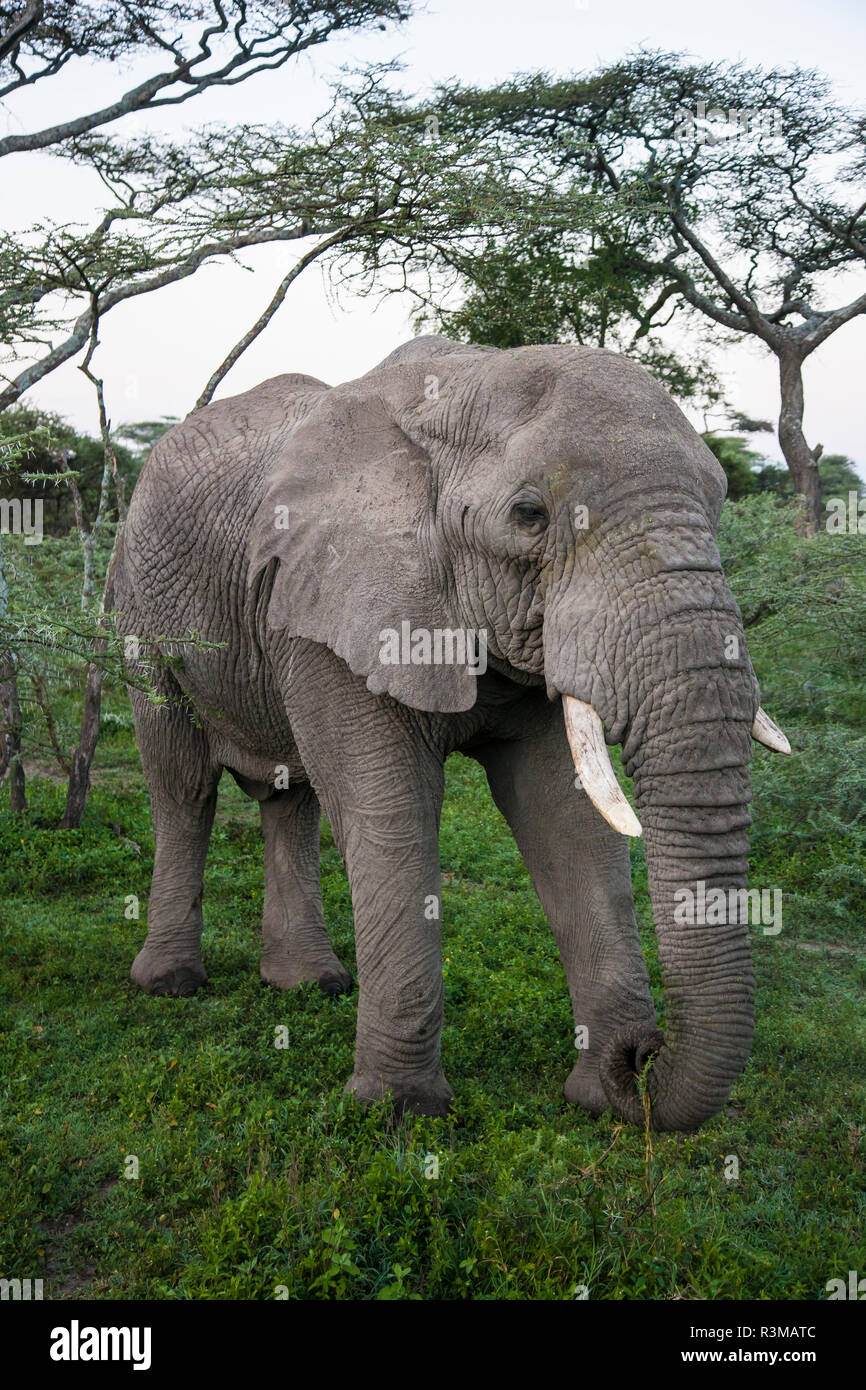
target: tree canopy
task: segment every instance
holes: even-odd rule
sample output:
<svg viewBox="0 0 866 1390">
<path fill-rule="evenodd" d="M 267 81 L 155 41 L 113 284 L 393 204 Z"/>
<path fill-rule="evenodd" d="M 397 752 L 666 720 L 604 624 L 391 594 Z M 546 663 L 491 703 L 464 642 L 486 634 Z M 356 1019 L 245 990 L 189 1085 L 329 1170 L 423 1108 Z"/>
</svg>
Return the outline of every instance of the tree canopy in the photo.
<svg viewBox="0 0 866 1390">
<path fill-rule="evenodd" d="M 835 332 L 866 310 L 866 287 L 835 306 L 828 302 L 835 278 L 843 271 L 862 273 L 866 259 L 866 164 L 863 114 L 840 105 L 823 75 L 796 67 L 767 70 L 738 63 L 695 63 L 681 55 L 644 50 L 589 74 L 560 78 L 541 73 L 518 77 L 489 90 L 446 84 L 437 96 L 443 122 L 510 137 L 514 157 L 534 151 L 556 172 L 570 172 L 575 199 L 594 203 L 593 238 L 618 249 L 621 274 L 650 276 L 665 299 L 675 299 L 713 326 L 717 343 L 752 336 L 778 359 L 781 395 L 779 441 L 797 491 L 805 496 L 814 527 L 820 511 L 819 451 L 807 445 L 803 432 L 802 362 Z"/>
</svg>

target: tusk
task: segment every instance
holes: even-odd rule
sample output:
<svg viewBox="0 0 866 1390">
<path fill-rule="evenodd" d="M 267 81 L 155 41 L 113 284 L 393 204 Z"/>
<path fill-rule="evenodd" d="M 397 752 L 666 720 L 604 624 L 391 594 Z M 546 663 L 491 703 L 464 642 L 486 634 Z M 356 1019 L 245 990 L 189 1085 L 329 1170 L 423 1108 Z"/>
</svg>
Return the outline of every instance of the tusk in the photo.
<svg viewBox="0 0 866 1390">
<path fill-rule="evenodd" d="M 763 709 L 759 707 L 753 723 L 751 732 L 753 739 L 775 752 L 787 755 L 791 754 L 791 746 L 785 734 L 766 713 Z"/>
<path fill-rule="evenodd" d="M 621 834 L 629 836 L 641 836 L 642 827 L 620 787 L 608 753 L 601 719 L 592 706 L 567 695 L 563 695 L 563 706 L 566 731 L 575 767 L 584 790 L 595 807 L 608 823 Z"/>
</svg>

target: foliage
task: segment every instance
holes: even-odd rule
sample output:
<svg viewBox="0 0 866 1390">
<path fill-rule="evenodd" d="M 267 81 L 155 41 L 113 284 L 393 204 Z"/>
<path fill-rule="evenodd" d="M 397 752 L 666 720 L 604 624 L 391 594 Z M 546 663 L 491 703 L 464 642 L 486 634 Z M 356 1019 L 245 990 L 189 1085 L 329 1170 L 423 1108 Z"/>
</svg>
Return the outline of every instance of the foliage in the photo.
<svg viewBox="0 0 866 1390">
<path fill-rule="evenodd" d="M 861 112 L 835 101 L 829 81 L 816 71 L 782 67 L 766 70 L 731 62 L 696 63 L 687 56 L 642 49 L 609 66 L 563 78 L 544 73 L 522 74 L 487 90 L 446 83 L 437 96 L 443 121 L 463 130 L 496 131 L 515 159 L 534 157 L 547 162 L 553 176 L 570 173 L 576 208 L 593 201 L 592 244 L 615 249 L 622 283 L 642 274 L 655 284 L 659 304 L 681 304 L 699 323 L 712 324 L 717 345 L 741 335 L 754 338 L 777 358 L 782 402 L 778 440 L 798 493 L 806 496 L 809 527 L 820 525 L 820 498 L 814 467 L 816 452 L 804 438 L 802 364 L 830 335 L 866 311 L 863 287 L 848 303 L 827 304 L 840 269 L 863 271 L 866 260 L 866 210 Z"/>
<path fill-rule="evenodd" d="M 705 441 L 725 471 L 728 484 L 727 498 L 735 502 L 762 492 L 769 492 L 779 499 L 792 501 L 794 494 L 792 480 L 787 472 L 750 447 L 743 437 L 710 432 L 703 435 Z M 818 463 L 822 515 L 825 520 L 830 498 L 843 499 L 847 507 L 851 490 L 861 497 L 866 493 L 866 486 L 853 461 L 845 455 L 822 455 Z"/>
<path fill-rule="evenodd" d="M 24 231 L 0 233 L 0 331 L 15 367 L 0 392 L 0 410 L 84 348 L 95 324 L 120 304 L 195 275 L 202 266 L 269 243 L 305 243 L 266 308 L 205 385 L 197 404 L 205 403 L 231 366 L 278 309 L 291 283 L 316 260 L 328 266 L 337 282 L 386 291 L 406 287 L 414 276 L 424 284 L 434 271 L 448 275 L 483 243 L 557 221 L 570 175 L 559 182 L 527 160 L 503 159 L 495 128 L 482 135 L 435 127 L 435 109 L 391 88 L 396 64 L 381 64 L 333 85 L 331 106 L 304 130 L 280 124 L 207 125 L 174 140 L 145 130 L 124 137 L 96 126 L 51 141 L 51 155 L 99 176 L 108 204 L 92 227 L 64 219 L 53 206 Z M 314 27 L 316 19 L 364 26 L 374 12 L 397 16 L 398 4 L 349 7 L 340 4 L 299 6 L 298 17 Z M 568 200 L 569 224 L 580 227 L 590 214 Z"/>
<path fill-rule="evenodd" d="M 183 103 L 219 86 L 235 85 L 258 73 L 280 69 L 292 58 L 323 43 L 341 30 L 366 30 L 406 19 L 410 6 L 400 0 L 329 0 L 325 3 L 277 0 L 140 0 L 131 5 L 125 0 L 31 0 L 26 6 L 5 0 L 0 5 L 0 100 L 38 83 L 43 100 L 50 100 L 47 90 L 51 79 L 82 60 L 94 65 L 149 58 L 153 68 L 146 80 L 137 82 L 115 101 L 40 130 L 20 131 L 0 141 L 0 156 L 45 148 L 113 123 L 122 116 Z"/>
<path fill-rule="evenodd" d="M 507 348 L 528 344 L 567 342 L 625 352 L 648 367 L 676 397 L 698 397 L 708 404 L 718 401 L 721 392 L 715 374 L 693 340 L 688 361 L 664 345 L 658 331 L 672 320 L 668 299 L 657 297 L 655 277 L 635 267 L 623 246 L 589 230 L 585 234 L 545 231 L 484 246 L 477 253 L 455 258 L 465 299 L 456 310 L 440 303 L 419 313 L 419 323 L 432 325 L 455 339 Z"/>
<path fill-rule="evenodd" d="M 51 475 L 63 475 L 70 471 L 75 472 L 85 516 L 93 516 L 97 510 L 104 463 L 104 452 L 101 440 L 75 429 L 55 413 L 19 404 L 0 413 L 0 484 L 6 497 L 41 497 L 43 505 L 43 525 L 46 535 L 63 536 L 76 525 L 72 496 L 64 485 L 50 482 Z M 140 455 L 119 443 L 115 446 L 119 464 L 129 494 L 137 477 L 142 459 Z M 16 438 L 27 439 L 14 470 L 3 476 L 4 442 Z M 49 475 L 37 488 L 21 476 L 29 473 Z"/>
<path fill-rule="evenodd" d="M 106 105 L 78 112 L 64 109 L 54 125 L 26 128 L 45 103 L 27 106 L 15 118 L 16 130 L 0 139 L 0 159 L 42 150 L 100 180 L 109 199 L 89 226 L 65 218 L 53 200 L 33 225 L 16 232 L 0 231 L 0 333 L 10 362 L 19 366 L 0 393 L 0 409 L 16 402 L 27 389 L 84 348 L 95 325 L 117 304 L 192 275 L 204 264 L 265 242 L 298 240 L 317 232 L 323 200 L 331 206 L 330 233 L 343 236 L 342 203 L 333 186 L 318 186 L 311 156 L 306 202 L 295 181 L 284 179 L 287 197 L 260 198 L 252 155 L 239 179 L 223 173 L 218 146 L 230 146 L 243 125 L 223 133 L 199 132 L 176 144 L 147 133 L 146 115 L 280 68 L 339 34 L 387 27 L 406 19 L 410 5 L 399 0 L 336 0 L 282 4 L 272 0 L 223 0 L 189 4 L 151 0 L 142 6 L 107 0 L 81 5 L 61 0 L 33 0 L 25 7 L 0 3 L 0 100 L 7 102 L 35 87 L 46 97 L 53 79 L 85 60 L 97 89 L 106 64 L 113 64 L 112 77 L 131 59 L 149 63 L 152 72 Z M 135 137 L 117 133 L 117 123 L 132 117 L 142 122 Z M 304 260 L 316 259 L 330 246 L 323 243 Z M 283 132 L 292 159 L 294 134 Z"/>
<path fill-rule="evenodd" d="M 857 193 L 863 170 L 858 115 L 835 102 L 828 80 L 815 71 L 750 68 L 741 63 L 694 63 L 687 56 L 641 49 L 609 67 L 559 79 L 540 73 L 519 76 L 487 90 L 445 84 L 438 95 L 443 122 L 485 132 L 493 124 L 509 132 L 515 149 L 542 151 L 552 167 L 569 168 L 577 190 L 594 194 L 598 234 L 616 234 L 622 262 L 658 275 L 660 287 L 674 285 L 692 306 L 734 332 L 752 331 L 745 300 L 758 304 L 779 298 L 779 308 L 767 318 L 767 328 L 808 338 L 826 318 L 808 302 L 841 266 L 860 266 L 864 257 L 862 234 L 866 211 Z M 741 275 L 731 272 L 725 285 L 725 265 L 747 251 Z M 647 216 L 630 217 L 625 192 Z M 701 233 L 712 234 L 717 255 L 706 252 Z M 833 329 L 824 322 L 821 340 Z"/>
<path fill-rule="evenodd" d="M 821 490 L 822 506 L 826 515 L 829 498 L 843 498 L 847 504 L 849 492 L 854 491 L 860 499 L 866 494 L 866 484 L 860 475 L 853 460 L 844 455 L 834 454 L 822 454 L 817 465 L 821 481 Z"/>
<path fill-rule="evenodd" d="M 749 446 L 743 436 L 731 436 L 710 432 L 703 435 L 704 440 L 725 471 L 728 483 L 727 498 L 734 502 L 763 491 L 781 493 L 782 484 L 789 481 L 783 471 L 767 464 L 760 454 Z"/>
<path fill-rule="evenodd" d="M 124 683 L 122 643 L 106 634 L 98 608 L 116 532 L 116 521 L 108 519 L 93 543 L 93 553 L 87 562 L 93 581 L 88 603 L 82 609 L 82 539 L 76 527 L 75 506 L 62 479 L 74 470 L 85 525 L 97 514 L 104 467 L 103 442 L 75 430 L 57 414 L 19 406 L 0 414 L 0 476 L 6 497 L 42 497 L 44 533 L 40 544 L 30 545 L 23 536 L 3 536 L 0 617 L 0 651 L 13 657 L 18 702 L 25 713 L 22 753 L 27 758 L 50 762 L 68 777 L 80 731 L 81 708 L 88 666 L 95 659 L 109 682 Z M 125 486 L 132 487 L 151 444 L 171 425 L 170 420 L 131 423 L 117 430 L 129 443 L 114 445 Z M 141 684 L 153 698 L 159 699 L 144 671 Z"/>
<path fill-rule="evenodd" d="M 740 605 L 750 642 L 757 638 L 773 643 L 774 662 L 778 670 L 784 657 L 815 669 L 830 669 L 836 681 L 861 676 L 866 658 L 866 537 L 858 533 L 837 535 L 825 531 L 810 539 L 798 534 L 795 525 L 799 510 L 795 502 L 782 503 L 772 494 L 763 494 L 725 507 L 719 532 L 719 545 L 725 569 Z M 806 712 L 803 691 L 796 696 L 796 708 Z"/>
<path fill-rule="evenodd" d="M 723 564 L 743 613 L 751 657 L 761 684 L 762 700 L 790 736 L 794 752 L 790 760 L 761 754 L 756 778 L 752 846 L 753 865 L 761 863 L 764 881 L 786 885 L 785 909 L 814 940 L 860 943 L 866 906 L 866 787 L 863 774 L 866 740 L 866 535 L 821 533 L 810 539 L 798 534 L 793 524 L 798 508 L 765 493 L 724 507 L 719 537 Z"/>
</svg>

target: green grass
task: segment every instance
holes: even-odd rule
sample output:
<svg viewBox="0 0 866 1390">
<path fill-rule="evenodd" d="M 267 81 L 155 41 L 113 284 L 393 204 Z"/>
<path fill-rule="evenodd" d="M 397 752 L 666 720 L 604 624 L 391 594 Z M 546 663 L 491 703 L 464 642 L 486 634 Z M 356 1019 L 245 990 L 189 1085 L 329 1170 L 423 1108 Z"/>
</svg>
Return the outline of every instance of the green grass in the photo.
<svg viewBox="0 0 866 1390">
<path fill-rule="evenodd" d="M 827 1279 L 866 1267 L 863 1190 L 866 1041 L 862 1004 L 866 958 L 856 950 L 801 949 L 794 920 L 777 939 L 755 934 L 758 1025 L 752 1058 L 725 1111 L 695 1135 L 657 1135 L 648 1161 L 643 1134 L 606 1116 L 595 1121 L 564 1102 L 561 1089 L 574 1057 L 567 991 L 552 939 L 516 849 L 474 762 L 451 758 L 442 830 L 446 1011 L 442 1054 L 458 1103 L 448 1120 L 392 1119 L 382 1106 L 363 1111 L 341 1091 L 352 1065 L 356 996 L 327 1000 L 313 986 L 282 995 L 258 983 L 256 930 L 262 903 L 261 845 L 255 809 L 226 778 L 207 871 L 204 950 L 210 985 L 191 1001 L 147 998 L 128 982 L 129 965 L 143 937 L 152 847 L 147 798 L 128 772 L 130 734 L 118 730 L 101 745 L 97 780 L 82 831 L 56 833 L 63 788 L 33 780 L 27 817 L 0 815 L 3 1027 L 2 1224 L 0 1267 L 5 1277 L 44 1277 L 48 1296 L 114 1298 L 291 1298 L 568 1299 L 584 1284 L 592 1298 L 822 1298 Z M 350 899 L 341 861 L 323 827 L 323 883 L 327 917 L 340 958 L 354 967 Z M 636 897 L 655 992 L 660 989 L 640 850 L 634 865 Z M 140 921 L 123 916 L 132 893 L 141 901 Z M 729 1155 L 739 1157 L 739 1180 L 724 1177 Z M 138 1158 L 138 1178 L 125 1177 L 128 1154 Z M 289 1046 L 273 1045 L 282 1025 Z"/>
</svg>

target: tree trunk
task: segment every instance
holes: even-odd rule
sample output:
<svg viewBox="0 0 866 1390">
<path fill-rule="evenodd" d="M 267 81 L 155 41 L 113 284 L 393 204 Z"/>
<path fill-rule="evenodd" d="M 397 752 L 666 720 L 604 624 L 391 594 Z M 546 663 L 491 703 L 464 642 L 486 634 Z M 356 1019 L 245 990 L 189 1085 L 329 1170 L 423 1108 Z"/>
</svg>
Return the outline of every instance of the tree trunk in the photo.
<svg viewBox="0 0 866 1390">
<path fill-rule="evenodd" d="M 73 754 L 71 775 L 69 781 L 65 814 L 59 828 L 78 828 L 81 824 L 90 785 L 90 770 L 98 736 L 101 710 L 102 670 L 96 663 L 88 663 L 84 704 L 79 743 Z"/>
<path fill-rule="evenodd" d="M 820 446 L 814 450 L 809 447 L 802 430 L 804 404 L 802 374 L 802 359 L 797 352 L 786 348 L 779 355 L 781 403 L 778 431 L 779 442 L 797 494 L 804 496 L 806 511 L 804 530 L 806 535 L 814 535 L 820 528 L 822 513 L 818 464 Z"/>
<path fill-rule="evenodd" d="M 21 760 L 21 717 L 17 691 L 17 678 L 13 660 L 10 653 L 5 653 L 0 659 L 0 779 L 8 772 L 10 784 L 10 809 L 14 814 L 26 811 L 25 771 Z"/>
<path fill-rule="evenodd" d="M 21 717 L 17 686 L 16 660 L 13 650 L 0 651 L 0 779 L 10 774 L 10 808 L 15 814 L 26 811 L 25 774 L 20 754 L 21 748 Z M 8 615 L 8 589 L 2 555 L 0 550 L 0 618 Z"/>
</svg>

